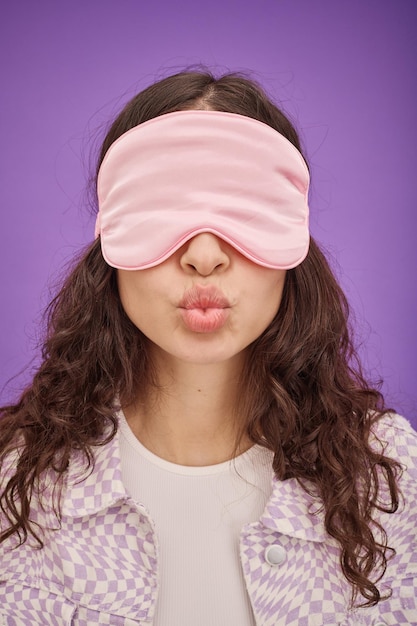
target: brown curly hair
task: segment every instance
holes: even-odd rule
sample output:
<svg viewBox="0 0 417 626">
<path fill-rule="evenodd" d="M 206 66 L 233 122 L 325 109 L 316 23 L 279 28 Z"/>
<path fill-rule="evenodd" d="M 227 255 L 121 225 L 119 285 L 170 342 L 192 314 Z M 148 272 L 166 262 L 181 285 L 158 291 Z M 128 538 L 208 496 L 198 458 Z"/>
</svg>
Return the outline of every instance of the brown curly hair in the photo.
<svg viewBox="0 0 417 626">
<path fill-rule="evenodd" d="M 352 586 L 353 598 L 361 593 L 366 605 L 376 604 L 381 598 L 376 584 L 384 572 L 390 553 L 384 529 L 378 524 L 375 511 L 393 512 L 398 508 L 399 492 L 397 481 L 399 463 L 372 449 L 368 441 L 372 424 L 385 413 L 382 395 L 364 380 L 348 326 L 349 305 L 318 245 L 312 239 L 309 252 L 302 264 L 287 272 L 282 302 L 276 316 L 264 333 L 251 345 L 243 377 L 239 408 L 242 419 L 242 433 L 274 452 L 273 468 L 278 479 L 294 477 L 307 489 L 316 489 L 324 502 L 326 531 L 340 543 L 341 570 Z M 39 535 L 30 520 L 30 502 L 44 472 L 51 468 L 56 472 L 55 511 L 60 517 L 60 489 L 73 449 L 80 449 L 85 455 L 87 471 L 94 462 L 93 446 L 103 444 L 114 436 L 117 426 L 114 403 L 118 396 L 122 405 L 132 401 L 138 380 L 144 385 L 152 384 L 153 378 L 145 336 L 132 324 L 122 308 L 118 294 L 115 270 L 105 263 L 98 240 L 81 256 L 47 311 L 47 334 L 42 353 L 42 364 L 17 404 L 1 408 L 0 433 L 0 461 L 3 466 L 7 455 L 20 441 L 16 469 L 0 495 L 0 508 L 9 524 L 0 535 L 0 541 L 14 534 L 21 545 L 31 535 L 42 545 Z M 265 122 L 287 138 L 301 151 L 298 135 L 287 117 L 275 106 L 255 82 L 235 73 L 216 78 L 206 71 L 186 71 L 162 80 L 139 93 L 128 103 L 111 126 L 101 148 L 97 169 L 111 144 L 130 128 L 164 113 L 189 109 L 212 109 L 245 115 Z M 389 502 L 380 503 L 382 489 L 388 487 Z"/>
</svg>

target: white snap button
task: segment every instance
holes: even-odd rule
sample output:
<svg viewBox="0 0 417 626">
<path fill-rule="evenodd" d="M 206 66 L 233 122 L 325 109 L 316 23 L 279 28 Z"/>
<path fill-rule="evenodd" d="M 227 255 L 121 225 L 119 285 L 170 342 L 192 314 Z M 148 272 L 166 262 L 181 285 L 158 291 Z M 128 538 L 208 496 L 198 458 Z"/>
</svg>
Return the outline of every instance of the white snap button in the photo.
<svg viewBox="0 0 417 626">
<path fill-rule="evenodd" d="M 286 557 L 286 551 L 280 544 L 274 544 L 267 547 L 265 551 L 265 559 L 268 564 L 272 566 L 279 566 L 285 561 Z"/>
<path fill-rule="evenodd" d="M 373 621 L 373 626 L 387 626 L 387 623 L 384 621 L 379 620 L 374 622 Z"/>
</svg>

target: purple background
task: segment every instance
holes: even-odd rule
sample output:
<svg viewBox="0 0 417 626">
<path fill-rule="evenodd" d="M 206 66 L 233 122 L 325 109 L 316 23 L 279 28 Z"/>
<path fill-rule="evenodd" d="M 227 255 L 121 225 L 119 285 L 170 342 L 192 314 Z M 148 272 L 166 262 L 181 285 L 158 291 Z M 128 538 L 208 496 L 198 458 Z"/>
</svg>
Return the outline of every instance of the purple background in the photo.
<svg viewBox="0 0 417 626">
<path fill-rule="evenodd" d="M 32 357 L 39 337 L 39 319 L 62 266 L 93 234 L 93 220 L 87 207 L 85 190 L 95 149 L 103 136 L 103 128 L 130 96 L 156 79 L 191 64 L 203 63 L 219 71 L 248 69 L 284 107 L 299 128 L 312 169 L 312 232 L 332 255 L 337 272 L 356 312 L 358 332 L 367 369 L 373 379 L 383 376 L 386 399 L 417 426 L 416 369 L 416 214 L 416 30 L 417 2 L 413 0 L 228 0 L 194 1 L 73 0 L 69 2 L 18 0 L 3 7 L 0 28 L 2 109 L 1 134 L 1 195 L 2 237 L 0 265 L 2 293 L 0 345 L 0 385 L 2 403 L 11 398 L 30 377 Z M 8 380 L 30 363 L 28 368 L 5 387 Z"/>
</svg>

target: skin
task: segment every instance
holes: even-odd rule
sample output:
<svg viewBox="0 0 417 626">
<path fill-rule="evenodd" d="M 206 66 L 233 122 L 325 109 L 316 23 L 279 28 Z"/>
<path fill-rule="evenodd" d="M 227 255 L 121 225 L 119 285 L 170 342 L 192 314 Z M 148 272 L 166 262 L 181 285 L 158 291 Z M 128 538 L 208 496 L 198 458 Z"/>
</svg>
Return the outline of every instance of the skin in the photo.
<svg viewBox="0 0 417 626">
<path fill-rule="evenodd" d="M 239 392 L 239 378 L 244 362 L 247 347 L 261 334 L 273 319 L 280 305 L 285 279 L 285 271 L 265 268 L 248 260 L 227 243 L 210 233 L 203 233 L 194 237 L 164 262 L 152 268 L 134 271 L 118 270 L 119 293 L 124 309 L 131 320 L 149 340 L 150 355 L 158 375 L 158 387 L 148 390 L 145 396 L 138 391 L 136 402 L 124 408 L 126 418 L 131 428 L 143 445 L 162 458 L 183 465 L 210 465 L 230 459 L 234 453 L 238 427 L 233 416 L 233 411 Z M 196 332 L 190 329 L 184 321 L 181 311 L 181 302 L 186 292 L 196 285 L 202 287 L 211 285 L 219 289 L 229 303 L 227 318 L 223 326 L 211 332 Z M 250 447 L 250 441 L 242 441 L 238 452 Z"/>
</svg>

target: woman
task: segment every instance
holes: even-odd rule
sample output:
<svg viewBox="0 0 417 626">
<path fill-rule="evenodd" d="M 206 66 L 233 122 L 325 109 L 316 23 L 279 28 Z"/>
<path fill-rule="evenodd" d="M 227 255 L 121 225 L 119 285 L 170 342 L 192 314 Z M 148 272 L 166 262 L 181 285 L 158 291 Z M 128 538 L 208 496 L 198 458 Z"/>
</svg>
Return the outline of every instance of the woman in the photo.
<svg viewBox="0 0 417 626">
<path fill-rule="evenodd" d="M 308 234 L 308 172 L 294 127 L 255 83 L 233 74 L 216 79 L 208 73 L 182 72 L 150 86 L 130 101 L 111 126 L 100 153 L 97 178 L 98 208 L 96 239 L 75 266 L 50 308 L 42 365 L 18 404 L 2 408 L 1 435 L 2 484 L 1 513 L 0 615 L 4 624 L 150 624 L 154 626 L 372 624 L 416 623 L 417 568 L 411 547 L 416 544 L 416 435 L 406 421 L 385 409 L 381 394 L 366 384 L 348 332 L 348 305 L 322 253 Z"/>
</svg>

